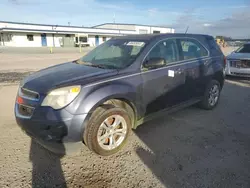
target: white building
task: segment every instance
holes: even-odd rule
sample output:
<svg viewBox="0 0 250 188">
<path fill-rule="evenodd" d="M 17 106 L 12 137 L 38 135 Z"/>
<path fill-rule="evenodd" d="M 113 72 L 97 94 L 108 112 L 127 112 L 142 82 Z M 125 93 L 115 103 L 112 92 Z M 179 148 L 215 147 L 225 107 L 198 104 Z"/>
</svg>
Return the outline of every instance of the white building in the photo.
<svg viewBox="0 0 250 188">
<path fill-rule="evenodd" d="M 99 25 L 92 27 L 95 28 L 113 29 L 128 30 L 132 30 L 136 32 L 136 34 L 142 34 L 159 33 L 174 33 L 174 29 L 172 28 L 163 27 L 159 26 L 142 25 L 132 24 L 114 23 L 106 23 L 104 24 Z"/>
<path fill-rule="evenodd" d="M 114 36 L 128 35 L 132 34 L 159 33 L 174 33 L 174 29 L 170 28 L 162 27 L 141 25 L 127 24 L 113 24 L 109 23 L 96 26 L 92 27 L 84 27 L 68 26 L 54 25 L 38 24 L 24 23 L 10 22 L 0 21 L 0 46 L 25 47 L 39 47 L 44 46 L 65 47 L 69 47 L 79 45 L 80 40 L 82 45 L 96 46 L 104 42 Z"/>
</svg>

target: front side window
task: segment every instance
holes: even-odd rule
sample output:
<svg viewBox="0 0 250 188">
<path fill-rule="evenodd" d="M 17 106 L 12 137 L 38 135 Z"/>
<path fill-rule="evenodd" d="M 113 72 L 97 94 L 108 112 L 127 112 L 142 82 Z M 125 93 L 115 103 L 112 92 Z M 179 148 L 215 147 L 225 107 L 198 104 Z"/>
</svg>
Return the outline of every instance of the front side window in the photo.
<svg viewBox="0 0 250 188">
<path fill-rule="evenodd" d="M 238 53 L 250 53 L 250 44 L 245 44 L 243 45 L 234 52 Z"/>
<path fill-rule="evenodd" d="M 160 42 L 151 50 L 145 60 L 145 62 L 146 64 L 148 60 L 149 61 L 153 59 L 157 59 L 159 58 L 164 60 L 166 66 L 167 65 L 170 63 L 172 63 L 178 61 L 178 56 L 177 47 L 175 39 L 167 39 L 167 40 Z"/>
<path fill-rule="evenodd" d="M 97 47 L 93 50 L 77 61 L 80 64 L 84 64 L 92 66 L 97 66 L 105 68 L 123 69 L 123 68 L 127 67 L 132 64 L 146 45 L 146 41 L 132 41 L 124 39 L 112 39 L 108 41 Z"/>
<path fill-rule="evenodd" d="M 192 59 L 196 58 L 205 57 L 203 56 L 208 56 L 208 52 L 207 51 L 198 41 L 191 39 L 180 39 L 181 47 L 182 52 L 184 60 Z"/>
</svg>

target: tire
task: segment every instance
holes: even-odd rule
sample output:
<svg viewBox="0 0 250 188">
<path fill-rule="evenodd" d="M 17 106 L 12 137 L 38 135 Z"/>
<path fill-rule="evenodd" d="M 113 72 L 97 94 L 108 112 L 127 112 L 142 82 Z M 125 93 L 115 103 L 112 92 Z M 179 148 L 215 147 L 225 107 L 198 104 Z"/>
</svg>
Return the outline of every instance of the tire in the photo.
<svg viewBox="0 0 250 188">
<path fill-rule="evenodd" d="M 219 101 L 221 89 L 220 83 L 216 80 L 211 80 L 211 81 L 208 85 L 205 91 L 205 93 L 202 100 L 199 104 L 200 107 L 207 110 L 211 110 L 215 108 L 217 105 Z M 216 94 L 215 94 L 216 93 L 211 91 L 214 89 L 216 88 L 218 89 L 216 89 L 218 93 Z M 211 95 L 215 96 L 214 97 L 214 100 L 216 101 L 210 102 L 212 101 L 211 98 L 213 98 Z M 217 96 L 217 99 L 215 99 L 216 95 Z M 211 93 L 215 93 L 213 94 L 215 95 L 211 94 Z"/>
<path fill-rule="evenodd" d="M 131 119 L 128 113 L 122 108 L 111 105 L 104 105 L 99 107 L 93 112 L 87 125 L 84 132 L 83 138 L 85 143 L 89 149 L 99 155 L 108 156 L 117 153 L 125 144 L 131 131 Z M 116 123 L 120 121 L 120 124 Z M 119 135 L 117 134 L 119 130 Z M 113 144 L 116 143 L 117 145 Z"/>
</svg>

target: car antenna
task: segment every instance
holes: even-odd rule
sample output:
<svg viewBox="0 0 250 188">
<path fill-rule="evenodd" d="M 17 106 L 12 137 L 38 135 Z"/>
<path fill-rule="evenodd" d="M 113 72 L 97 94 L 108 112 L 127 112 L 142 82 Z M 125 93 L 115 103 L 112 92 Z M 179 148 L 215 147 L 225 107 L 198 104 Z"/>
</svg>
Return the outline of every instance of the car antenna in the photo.
<svg viewBox="0 0 250 188">
<path fill-rule="evenodd" d="M 185 34 L 186 34 L 189 28 L 189 26 L 187 26 L 187 28 L 185 32 Z M 186 41 L 184 41 L 183 46 L 184 46 Z"/>
<path fill-rule="evenodd" d="M 189 28 L 189 26 L 187 26 L 187 28 L 185 32 L 185 34 L 186 34 Z"/>
</svg>

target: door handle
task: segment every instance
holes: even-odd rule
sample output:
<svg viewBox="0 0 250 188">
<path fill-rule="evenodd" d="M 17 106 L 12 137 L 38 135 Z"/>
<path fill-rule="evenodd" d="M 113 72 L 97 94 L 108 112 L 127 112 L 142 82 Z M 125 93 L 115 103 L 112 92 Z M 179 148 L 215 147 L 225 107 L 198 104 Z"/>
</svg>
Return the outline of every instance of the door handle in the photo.
<svg viewBox="0 0 250 188">
<path fill-rule="evenodd" d="M 184 71 L 180 68 L 178 68 L 175 72 L 175 74 L 182 74 L 183 72 Z"/>
</svg>

